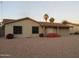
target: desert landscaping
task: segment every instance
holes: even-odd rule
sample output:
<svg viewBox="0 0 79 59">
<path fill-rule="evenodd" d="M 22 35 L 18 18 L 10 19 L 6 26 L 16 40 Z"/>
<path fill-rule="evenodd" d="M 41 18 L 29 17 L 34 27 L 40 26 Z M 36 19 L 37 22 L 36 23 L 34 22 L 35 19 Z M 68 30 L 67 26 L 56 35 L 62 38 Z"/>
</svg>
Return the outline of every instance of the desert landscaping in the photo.
<svg viewBox="0 0 79 59">
<path fill-rule="evenodd" d="M 25 58 L 23 57 L 30 58 L 39 58 L 37 57 L 42 58 L 65 58 L 63 57 L 70 58 L 75 57 L 75 58 L 79 57 L 79 35 L 68 35 L 70 36 L 66 36 L 55 38 L 49 38 L 45 37 L 41 38 L 40 37 L 30 38 L 17 38 L 6 40 L 8 39 L 0 38 L 0 57 L 3 58 L 11 57 L 12 59 L 12 57 L 15 58 L 15 57 L 18 58 L 20 57 Z"/>
</svg>

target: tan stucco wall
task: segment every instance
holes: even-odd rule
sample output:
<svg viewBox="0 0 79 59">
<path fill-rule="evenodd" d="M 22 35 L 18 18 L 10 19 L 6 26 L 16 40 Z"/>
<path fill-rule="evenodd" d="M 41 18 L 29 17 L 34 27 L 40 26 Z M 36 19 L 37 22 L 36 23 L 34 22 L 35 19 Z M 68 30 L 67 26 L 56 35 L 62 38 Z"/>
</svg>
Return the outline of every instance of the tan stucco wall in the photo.
<svg viewBox="0 0 79 59">
<path fill-rule="evenodd" d="M 39 28 L 39 33 L 42 33 L 42 29 L 40 25 L 37 23 L 33 21 L 29 20 L 22 20 L 24 21 L 20 21 L 9 24 L 5 25 L 5 35 L 9 33 L 13 33 L 13 26 L 22 26 L 22 30 L 24 30 L 22 32 L 24 33 L 17 35 L 14 36 L 18 37 L 30 37 L 39 36 L 39 34 L 32 34 L 32 26 L 38 26 Z"/>
</svg>

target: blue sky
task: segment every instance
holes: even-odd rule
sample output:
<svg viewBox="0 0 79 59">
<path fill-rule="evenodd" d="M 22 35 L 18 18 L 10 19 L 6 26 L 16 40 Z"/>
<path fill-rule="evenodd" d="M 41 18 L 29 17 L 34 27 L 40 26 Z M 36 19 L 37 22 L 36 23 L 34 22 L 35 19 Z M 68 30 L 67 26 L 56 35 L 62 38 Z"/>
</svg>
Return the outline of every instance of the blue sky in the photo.
<svg viewBox="0 0 79 59">
<path fill-rule="evenodd" d="M 50 17 L 54 17 L 55 18 L 55 22 L 61 22 L 63 20 L 67 20 L 72 22 L 77 23 L 79 22 L 79 1 L 67 1 L 69 2 L 65 1 L 2 1 L 4 2 L 0 2 L 0 17 L 1 15 L 0 19 L 3 18 L 17 19 L 21 18 L 28 17 L 32 18 L 38 21 L 44 21 L 43 16 L 46 12 L 49 16 Z"/>
</svg>

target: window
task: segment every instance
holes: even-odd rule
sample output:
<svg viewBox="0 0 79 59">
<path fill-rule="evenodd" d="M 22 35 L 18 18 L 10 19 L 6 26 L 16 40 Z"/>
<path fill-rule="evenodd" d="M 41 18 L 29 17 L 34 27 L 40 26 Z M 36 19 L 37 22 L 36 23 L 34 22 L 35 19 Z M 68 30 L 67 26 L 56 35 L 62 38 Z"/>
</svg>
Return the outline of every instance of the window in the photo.
<svg viewBox="0 0 79 59">
<path fill-rule="evenodd" d="M 22 26 L 13 26 L 13 33 L 16 34 L 22 34 Z"/>
<path fill-rule="evenodd" d="M 38 34 L 39 32 L 39 27 L 33 26 L 32 29 L 32 33 L 34 34 Z"/>
</svg>

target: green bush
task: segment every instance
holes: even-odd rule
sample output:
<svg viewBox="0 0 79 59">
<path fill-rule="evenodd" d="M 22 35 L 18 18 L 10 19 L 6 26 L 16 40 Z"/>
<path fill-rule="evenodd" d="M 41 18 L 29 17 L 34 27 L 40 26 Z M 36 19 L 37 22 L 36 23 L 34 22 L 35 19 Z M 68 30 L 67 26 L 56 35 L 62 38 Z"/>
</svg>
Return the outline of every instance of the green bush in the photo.
<svg viewBox="0 0 79 59">
<path fill-rule="evenodd" d="M 44 34 L 42 33 L 38 35 L 40 36 L 38 37 L 44 37 Z"/>
</svg>

